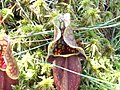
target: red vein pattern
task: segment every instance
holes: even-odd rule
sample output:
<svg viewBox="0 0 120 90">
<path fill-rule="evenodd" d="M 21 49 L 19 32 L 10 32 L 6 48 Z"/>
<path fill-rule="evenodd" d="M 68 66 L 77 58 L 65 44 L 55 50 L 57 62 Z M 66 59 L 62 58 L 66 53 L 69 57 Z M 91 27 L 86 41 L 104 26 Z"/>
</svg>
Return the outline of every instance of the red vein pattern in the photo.
<svg viewBox="0 0 120 90">
<path fill-rule="evenodd" d="M 11 46 L 9 41 L 8 36 L 4 35 L 1 35 L 0 38 L 0 90 L 12 90 L 12 86 L 10 85 L 14 85 L 18 83 L 18 80 L 17 80 L 19 76 L 19 71 L 16 60 L 15 59 L 12 54 Z"/>
<path fill-rule="evenodd" d="M 69 15 L 67 14 L 63 15 L 60 14 L 54 21 L 55 21 L 54 26 L 55 24 L 54 35 L 54 40 L 49 44 L 48 49 L 48 54 L 47 61 L 51 63 L 53 63 L 67 69 L 74 71 L 78 73 L 82 73 L 82 68 L 80 60 L 81 62 L 81 60 L 85 60 L 86 57 L 84 51 L 81 46 L 79 47 L 76 42 L 74 37 L 73 32 L 68 26 L 69 26 L 69 21 L 70 23 L 69 18 L 70 18 Z M 78 90 L 81 82 L 81 78 L 80 76 L 67 71 L 61 69 L 54 66 L 52 69 L 53 69 L 53 73 L 55 85 L 57 89 L 58 90 Z M 68 15 L 67 19 L 66 17 Z M 60 23 L 59 24 L 59 25 L 56 24 Z"/>
</svg>

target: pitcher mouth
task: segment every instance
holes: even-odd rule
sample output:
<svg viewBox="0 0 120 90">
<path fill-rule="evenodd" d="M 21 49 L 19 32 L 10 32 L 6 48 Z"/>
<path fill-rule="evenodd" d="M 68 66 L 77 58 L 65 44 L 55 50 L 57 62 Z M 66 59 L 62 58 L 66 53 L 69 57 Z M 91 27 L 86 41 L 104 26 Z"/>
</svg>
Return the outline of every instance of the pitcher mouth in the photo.
<svg viewBox="0 0 120 90">
<path fill-rule="evenodd" d="M 5 71 L 5 70 L 7 67 L 6 63 L 7 65 L 7 63 L 5 59 L 5 55 L 4 55 L 8 46 L 8 42 L 7 39 L 6 41 L 4 37 L 0 37 L 0 70 Z"/>
</svg>

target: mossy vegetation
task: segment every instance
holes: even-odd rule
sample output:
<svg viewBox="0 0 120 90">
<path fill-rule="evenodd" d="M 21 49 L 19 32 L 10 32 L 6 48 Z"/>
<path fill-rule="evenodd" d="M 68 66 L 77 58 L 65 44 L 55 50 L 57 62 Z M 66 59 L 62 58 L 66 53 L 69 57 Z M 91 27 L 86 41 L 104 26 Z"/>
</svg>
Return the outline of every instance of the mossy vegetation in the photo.
<svg viewBox="0 0 120 90">
<path fill-rule="evenodd" d="M 76 40 L 81 42 L 84 44 L 84 48 L 87 57 L 86 61 L 82 61 L 83 72 L 82 81 L 80 86 L 80 90 L 120 90 L 120 31 L 119 33 L 120 27 L 119 28 L 120 22 L 119 23 L 120 15 L 120 4 L 119 0 L 15 0 L 17 1 L 9 0 L 0 0 L 0 32 L 4 32 L 10 36 L 12 41 L 11 42 L 13 46 L 13 53 L 18 63 L 20 70 L 19 85 L 13 86 L 13 90 L 55 90 L 54 82 L 51 67 L 53 66 L 45 61 L 47 54 L 47 47 L 49 43 L 53 40 L 53 33 L 54 27 L 52 21 L 53 18 L 59 14 L 64 13 L 70 13 L 71 17 L 71 25 L 73 29 Z"/>
</svg>

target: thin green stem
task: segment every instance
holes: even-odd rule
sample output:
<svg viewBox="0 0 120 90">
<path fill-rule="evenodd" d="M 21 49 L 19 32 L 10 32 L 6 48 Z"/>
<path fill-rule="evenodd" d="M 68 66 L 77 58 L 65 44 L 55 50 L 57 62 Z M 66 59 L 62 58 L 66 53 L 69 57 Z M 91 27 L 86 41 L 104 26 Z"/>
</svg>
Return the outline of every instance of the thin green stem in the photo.
<svg viewBox="0 0 120 90">
<path fill-rule="evenodd" d="M 86 27 L 76 28 L 71 29 L 73 30 L 87 30 L 100 29 L 110 28 L 113 27 L 120 26 L 120 22 L 118 22 L 118 23 L 110 25 L 102 26 L 97 26 L 89 28 L 90 27 Z"/>
<path fill-rule="evenodd" d="M 15 56 L 20 55 L 29 51 L 39 48 L 48 44 L 49 44 L 49 42 L 35 47 L 33 48 L 31 48 L 27 50 L 19 52 L 13 55 Z"/>
<path fill-rule="evenodd" d="M 4 2 L 3 4 L 4 0 L 2 0 L 2 8 L 4 8 Z"/>
<path fill-rule="evenodd" d="M 110 20 L 105 23 L 107 24 L 111 22 L 114 21 L 119 18 L 120 18 L 120 16 L 117 16 L 117 17 Z"/>
<path fill-rule="evenodd" d="M 68 69 L 55 64 L 53 64 L 39 60 L 40 59 L 32 58 L 38 60 L 42 63 L 46 63 L 56 67 L 67 71 L 73 73 L 77 75 L 82 76 L 91 80 L 109 89 L 112 90 L 112 89 L 100 83 L 100 82 L 105 83 L 112 86 L 118 86 L 118 84 L 114 84 L 103 80 L 99 79 L 86 75 L 73 71 Z"/>
<path fill-rule="evenodd" d="M 40 42 L 52 40 L 54 39 L 50 38 L 49 39 L 39 40 L 27 41 L 14 41 L 14 43 L 31 43 Z"/>
<path fill-rule="evenodd" d="M 116 84 L 115 84 L 102 80 L 89 76 L 82 74 L 76 72 L 63 67 L 53 64 L 52 65 L 56 67 L 67 71 L 75 74 L 78 75 L 88 78 L 92 80 L 94 80 L 108 84 L 114 86 L 118 85 Z"/>
<path fill-rule="evenodd" d="M 35 36 L 39 35 L 48 34 L 53 34 L 53 31 L 45 31 L 43 32 L 33 33 L 29 33 L 25 35 L 18 36 L 10 37 L 11 39 L 22 38 Z"/>
<path fill-rule="evenodd" d="M 25 15 L 31 23 L 34 27 L 34 24 L 27 14 L 24 10 L 20 4 L 18 0 L 16 0 L 16 1 L 18 5 L 21 9 Z"/>
</svg>

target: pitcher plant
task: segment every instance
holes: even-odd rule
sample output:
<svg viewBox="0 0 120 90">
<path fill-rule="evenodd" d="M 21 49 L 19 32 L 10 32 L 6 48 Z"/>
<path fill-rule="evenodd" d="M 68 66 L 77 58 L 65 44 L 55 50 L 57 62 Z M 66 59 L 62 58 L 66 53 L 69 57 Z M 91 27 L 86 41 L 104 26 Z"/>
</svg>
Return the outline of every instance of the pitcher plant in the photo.
<svg viewBox="0 0 120 90">
<path fill-rule="evenodd" d="M 0 90 L 12 90 L 12 85 L 16 85 L 18 83 L 19 71 L 16 60 L 15 59 L 13 55 L 12 56 L 12 51 L 10 41 L 9 36 L 6 35 L 2 33 L 0 35 Z"/>
<path fill-rule="evenodd" d="M 74 36 L 73 31 L 71 28 L 70 23 L 70 14 L 68 13 L 64 14 L 60 14 L 54 18 L 53 22 L 54 26 L 54 40 L 49 44 L 48 48 L 48 52 L 47 61 L 54 64 L 70 70 L 74 71 L 78 73 L 82 73 L 82 71 L 81 60 L 85 60 L 86 58 L 86 56 L 81 43 L 81 46 L 77 46 L 79 45 L 77 44 Z M 81 82 L 81 76 L 75 74 L 61 69 L 54 66 L 52 67 L 54 79 L 55 85 L 57 89 L 58 90 L 78 90 Z"/>
</svg>

